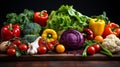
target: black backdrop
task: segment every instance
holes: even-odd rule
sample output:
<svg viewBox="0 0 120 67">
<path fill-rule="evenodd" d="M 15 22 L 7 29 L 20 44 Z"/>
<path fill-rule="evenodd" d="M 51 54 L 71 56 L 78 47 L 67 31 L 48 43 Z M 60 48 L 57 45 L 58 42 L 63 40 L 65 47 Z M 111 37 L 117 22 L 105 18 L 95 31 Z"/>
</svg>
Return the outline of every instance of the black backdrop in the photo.
<svg viewBox="0 0 120 67">
<path fill-rule="evenodd" d="M 1 0 L 0 3 L 0 27 L 1 27 L 3 22 L 7 20 L 6 19 L 5 17 L 7 13 L 15 12 L 18 13 L 22 12 L 25 9 L 31 9 L 35 11 L 40 11 L 44 9 L 48 11 L 49 14 L 52 10 L 57 10 L 60 6 L 64 4 L 65 5 L 73 5 L 73 8 L 81 12 L 81 13 L 86 15 L 89 16 L 102 14 L 102 13 L 104 10 L 107 14 L 108 18 L 112 21 L 116 23 L 119 23 L 120 21 L 119 17 L 120 19 L 119 11 L 120 13 L 119 6 L 119 2 L 118 2 L 114 0 L 115 1 L 111 0 L 113 1 L 107 0 Z"/>
</svg>

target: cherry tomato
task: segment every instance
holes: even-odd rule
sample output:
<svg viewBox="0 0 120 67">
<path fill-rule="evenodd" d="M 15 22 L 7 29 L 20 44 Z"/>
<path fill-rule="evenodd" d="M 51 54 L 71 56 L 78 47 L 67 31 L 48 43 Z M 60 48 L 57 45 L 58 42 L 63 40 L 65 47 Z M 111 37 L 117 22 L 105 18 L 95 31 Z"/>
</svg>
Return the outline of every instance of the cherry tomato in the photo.
<svg viewBox="0 0 120 67">
<path fill-rule="evenodd" d="M 40 45 L 38 46 L 45 45 L 48 43 L 44 40 L 46 39 L 40 38 L 39 39 L 38 44 Z"/>
<path fill-rule="evenodd" d="M 12 42 L 18 46 L 21 44 L 21 41 L 17 39 L 18 40 L 15 40 Z"/>
<path fill-rule="evenodd" d="M 55 46 L 59 44 L 58 40 L 56 40 L 54 41 L 50 42 Z"/>
<path fill-rule="evenodd" d="M 16 54 L 16 49 L 14 48 L 10 48 L 7 50 L 7 54 L 10 56 L 15 56 Z"/>
<path fill-rule="evenodd" d="M 19 44 L 19 49 L 22 51 L 27 51 L 28 47 L 26 44 L 21 44 L 20 46 Z"/>
<path fill-rule="evenodd" d="M 96 51 L 94 47 L 93 46 L 89 46 L 87 49 L 87 53 L 90 55 L 96 54 L 95 53 Z"/>
<path fill-rule="evenodd" d="M 11 44 L 10 44 L 8 48 L 17 48 L 17 45 L 13 43 Z"/>
<path fill-rule="evenodd" d="M 38 53 L 43 54 L 45 54 L 47 51 L 47 47 L 45 46 L 40 46 L 37 48 L 38 52 Z"/>
<path fill-rule="evenodd" d="M 49 42 L 48 44 L 47 42 L 47 46 L 48 50 L 52 50 L 50 51 L 54 50 L 54 45 L 53 44 Z"/>
<path fill-rule="evenodd" d="M 95 40 L 99 42 L 103 42 L 103 40 L 104 40 L 102 36 L 98 35 L 99 36 L 95 36 L 94 40 Z"/>
<path fill-rule="evenodd" d="M 98 52 L 102 49 L 101 48 L 99 44 L 94 44 L 93 47 L 95 48 L 96 52 Z"/>
<path fill-rule="evenodd" d="M 56 52 L 59 53 L 64 53 L 65 49 L 64 45 L 60 44 L 59 43 L 56 47 Z"/>
</svg>

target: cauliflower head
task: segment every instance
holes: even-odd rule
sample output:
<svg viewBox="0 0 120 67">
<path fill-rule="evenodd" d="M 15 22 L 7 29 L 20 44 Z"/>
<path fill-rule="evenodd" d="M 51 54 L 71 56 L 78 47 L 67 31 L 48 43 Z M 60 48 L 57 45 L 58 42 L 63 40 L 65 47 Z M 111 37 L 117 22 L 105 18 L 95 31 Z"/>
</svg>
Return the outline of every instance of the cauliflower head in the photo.
<svg viewBox="0 0 120 67">
<path fill-rule="evenodd" d="M 112 34 L 109 35 L 103 40 L 102 45 L 113 53 L 119 52 L 120 50 L 120 40 L 116 35 Z"/>
</svg>

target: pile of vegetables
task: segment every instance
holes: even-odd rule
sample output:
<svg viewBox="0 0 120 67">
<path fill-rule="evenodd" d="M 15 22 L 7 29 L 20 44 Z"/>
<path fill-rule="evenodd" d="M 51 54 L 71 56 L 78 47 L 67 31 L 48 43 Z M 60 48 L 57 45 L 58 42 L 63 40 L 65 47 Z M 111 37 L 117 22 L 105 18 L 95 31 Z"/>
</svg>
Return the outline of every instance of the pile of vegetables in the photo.
<svg viewBox="0 0 120 67">
<path fill-rule="evenodd" d="M 112 57 L 114 52 L 115 53 L 116 53 L 120 51 L 120 38 L 119 40 L 120 30 L 119 25 L 115 23 L 110 21 L 106 15 L 105 11 L 104 13 L 97 16 L 93 16 L 89 17 L 81 13 L 73 8 L 73 6 L 63 5 L 57 10 L 52 10 L 50 14 L 47 13 L 47 10 L 37 11 L 35 12 L 32 10 L 25 9 L 24 11 L 19 14 L 15 13 L 10 13 L 6 15 L 7 20 L 3 23 L 4 25 L 1 29 L 1 38 L 0 49 L 0 53 L 6 53 L 10 56 L 16 56 L 18 57 L 22 55 L 33 55 L 38 54 L 55 53 L 77 53 L 81 54 L 82 57 L 85 57 L 96 54 L 97 53 L 105 54 L 107 56 Z"/>
</svg>

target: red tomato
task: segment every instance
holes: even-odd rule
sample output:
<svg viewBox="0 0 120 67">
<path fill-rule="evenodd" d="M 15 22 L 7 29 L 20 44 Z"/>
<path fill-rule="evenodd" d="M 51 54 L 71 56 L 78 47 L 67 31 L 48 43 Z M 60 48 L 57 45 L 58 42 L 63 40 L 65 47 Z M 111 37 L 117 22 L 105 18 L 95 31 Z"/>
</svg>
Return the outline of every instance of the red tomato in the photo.
<svg viewBox="0 0 120 67">
<path fill-rule="evenodd" d="M 15 56 L 16 54 L 16 49 L 14 48 L 10 48 L 7 50 L 7 54 L 10 56 Z"/>
<path fill-rule="evenodd" d="M 11 44 L 10 44 L 8 48 L 17 48 L 17 45 L 13 43 Z"/>
<path fill-rule="evenodd" d="M 102 49 L 101 48 L 99 44 L 94 44 L 93 47 L 95 48 L 96 52 L 98 52 Z"/>
<path fill-rule="evenodd" d="M 45 45 L 46 45 L 46 41 L 42 38 L 39 38 L 38 44 L 40 45 L 38 46 Z"/>
<path fill-rule="evenodd" d="M 48 50 L 54 50 L 54 45 L 53 44 L 49 42 L 47 45 Z"/>
<path fill-rule="evenodd" d="M 26 44 L 21 44 L 20 46 L 19 44 L 19 49 L 22 51 L 27 51 L 28 47 Z"/>
<path fill-rule="evenodd" d="M 21 41 L 17 39 L 18 40 L 14 40 L 13 43 L 17 45 L 17 46 L 21 44 Z"/>
<path fill-rule="evenodd" d="M 93 46 L 89 46 L 87 49 L 87 53 L 90 55 L 96 54 L 95 53 L 96 51 L 94 47 Z"/>
<path fill-rule="evenodd" d="M 46 46 L 40 46 L 37 48 L 38 52 L 38 53 L 43 54 L 44 54 L 48 51 L 47 50 Z"/>
<path fill-rule="evenodd" d="M 55 46 L 59 44 L 58 40 L 54 40 L 56 41 L 49 42 L 51 43 Z"/>
</svg>

